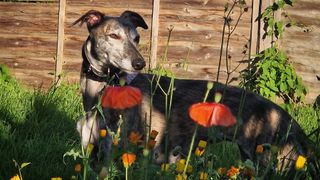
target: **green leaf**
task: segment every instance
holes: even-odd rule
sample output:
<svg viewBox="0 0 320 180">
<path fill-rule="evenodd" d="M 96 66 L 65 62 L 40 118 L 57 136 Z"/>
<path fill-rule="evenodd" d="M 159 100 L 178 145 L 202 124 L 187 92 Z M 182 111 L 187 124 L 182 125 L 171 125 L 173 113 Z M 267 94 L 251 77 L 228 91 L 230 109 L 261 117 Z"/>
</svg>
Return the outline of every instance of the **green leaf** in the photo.
<svg viewBox="0 0 320 180">
<path fill-rule="evenodd" d="M 284 92 L 287 91 L 287 84 L 285 83 L 281 83 L 280 86 L 280 92 Z"/>
<path fill-rule="evenodd" d="M 280 9 L 282 9 L 286 3 L 285 4 L 284 0 L 278 0 L 278 3 L 277 3 Z"/>
<path fill-rule="evenodd" d="M 66 156 L 70 156 L 73 157 L 74 161 L 75 160 L 79 157 L 79 158 L 83 158 L 83 156 L 79 153 L 81 152 L 77 152 L 73 149 L 69 150 L 71 151 L 65 153 L 63 156 L 63 162 L 65 163 L 64 159 Z"/>
<path fill-rule="evenodd" d="M 292 73 L 290 68 L 288 67 L 286 67 L 285 72 L 287 75 L 291 76 L 291 72 Z"/>
<path fill-rule="evenodd" d="M 287 82 L 290 88 L 294 88 L 294 82 L 290 79 L 288 79 Z"/>
<path fill-rule="evenodd" d="M 26 162 L 28 163 L 22 163 L 20 167 L 20 170 L 29 165 L 30 164 L 32 163 L 30 162 Z"/>
</svg>

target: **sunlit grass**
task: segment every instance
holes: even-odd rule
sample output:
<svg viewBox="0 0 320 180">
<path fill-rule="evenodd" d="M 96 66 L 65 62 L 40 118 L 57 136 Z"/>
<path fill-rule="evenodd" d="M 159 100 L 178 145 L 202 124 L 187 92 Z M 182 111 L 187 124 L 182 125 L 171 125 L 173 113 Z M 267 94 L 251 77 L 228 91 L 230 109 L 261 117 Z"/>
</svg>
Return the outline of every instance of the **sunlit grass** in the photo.
<svg viewBox="0 0 320 180">
<path fill-rule="evenodd" d="M 56 89 L 52 88 L 47 92 L 39 90 L 27 90 L 13 79 L 0 79 L 0 152 L 0 179 L 8 179 L 17 173 L 16 169 L 13 162 L 14 158 L 18 163 L 29 162 L 32 164 L 22 170 L 25 179 L 48 179 L 54 176 L 70 177 L 74 169 L 69 167 L 74 165 L 63 164 L 62 159 L 63 154 L 68 150 L 72 148 L 79 148 L 79 138 L 75 129 L 75 122 L 81 113 L 81 103 L 77 85 L 63 85 Z"/>
</svg>

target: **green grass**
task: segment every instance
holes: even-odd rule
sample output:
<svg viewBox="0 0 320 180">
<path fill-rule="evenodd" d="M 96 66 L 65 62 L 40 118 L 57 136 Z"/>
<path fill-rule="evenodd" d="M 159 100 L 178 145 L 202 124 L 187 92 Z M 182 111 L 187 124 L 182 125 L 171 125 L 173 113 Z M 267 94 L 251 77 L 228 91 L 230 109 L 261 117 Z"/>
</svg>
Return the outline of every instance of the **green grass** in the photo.
<svg viewBox="0 0 320 180">
<path fill-rule="evenodd" d="M 9 78 L 0 78 L 0 152 L 0 179 L 8 179 L 18 172 L 13 162 L 13 158 L 20 164 L 24 162 L 31 162 L 31 164 L 23 169 L 22 173 L 25 179 L 48 179 L 53 176 L 59 176 L 69 179 L 73 171 L 73 164 L 69 164 L 65 165 L 62 158 L 64 153 L 72 148 L 79 148 L 79 138 L 75 128 L 75 122 L 81 113 L 81 103 L 77 85 L 63 85 L 56 89 L 52 88 L 46 92 L 39 90 L 27 90 L 15 81 Z"/>
</svg>

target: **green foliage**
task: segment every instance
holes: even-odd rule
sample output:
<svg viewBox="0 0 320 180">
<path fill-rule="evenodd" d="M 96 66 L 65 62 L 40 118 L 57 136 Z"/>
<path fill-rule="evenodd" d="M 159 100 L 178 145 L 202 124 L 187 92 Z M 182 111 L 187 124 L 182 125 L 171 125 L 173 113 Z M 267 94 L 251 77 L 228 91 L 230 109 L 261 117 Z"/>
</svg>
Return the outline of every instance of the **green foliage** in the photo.
<svg viewBox="0 0 320 180">
<path fill-rule="evenodd" d="M 241 85 L 246 87 L 252 91 L 258 93 L 267 98 L 273 99 L 277 96 L 281 97 L 285 102 L 299 102 L 304 100 L 304 97 L 307 92 L 306 87 L 302 83 L 301 77 L 297 75 L 293 67 L 289 62 L 284 52 L 275 47 L 270 47 L 257 55 L 255 59 L 250 66 L 251 68 L 243 70 L 241 73 L 243 80 L 241 81 Z"/>
<path fill-rule="evenodd" d="M 292 65 L 288 61 L 288 59 L 285 53 L 279 49 L 275 43 L 276 41 L 272 40 L 271 47 L 266 49 L 258 54 L 254 60 L 250 62 L 249 67 L 241 72 L 241 76 L 242 78 L 240 84 L 242 87 L 246 87 L 250 90 L 260 94 L 270 99 L 275 100 L 276 96 L 282 98 L 284 102 L 289 103 L 299 102 L 303 101 L 305 96 L 307 92 L 307 88 L 302 84 L 302 79 L 296 73 Z M 276 11 L 283 9 L 287 5 L 292 6 L 294 0 L 277 0 L 270 6 L 266 8 L 262 14 L 261 18 L 263 19 L 265 33 L 262 37 L 270 36 L 273 40 L 273 37 L 278 38 L 282 36 L 285 27 L 289 27 L 288 25 L 289 24 L 285 25 L 284 21 L 279 20 L 275 19 L 274 15 Z M 289 20 L 290 22 L 290 26 L 294 23 Z"/>
<path fill-rule="evenodd" d="M 290 114 L 298 123 L 302 128 L 307 135 L 308 135 L 320 128 L 320 108 L 318 107 L 314 107 L 311 105 L 291 105 L 285 104 L 281 106 L 286 109 Z M 320 143 L 315 141 L 320 141 L 319 137 L 320 138 L 319 133 L 315 134 L 312 134 L 310 137 L 311 139 L 317 143 Z"/>
<path fill-rule="evenodd" d="M 63 154 L 68 150 L 74 148 L 79 148 L 78 135 L 75 129 L 75 123 L 81 111 L 81 99 L 78 93 L 78 85 L 73 85 L 69 86 L 63 85 L 57 88 L 52 88 L 46 92 L 40 90 L 32 91 L 25 89 L 13 79 L 9 81 L 1 77 L 0 84 L 0 91 L 5 93 L 0 93 L 0 147 L 1 151 L 0 156 L 0 179 L 8 179 L 17 173 L 17 170 L 12 162 L 13 158 L 18 162 L 32 162 L 27 168 L 23 169 L 23 175 L 24 179 L 50 179 L 50 177 L 58 176 L 70 178 L 73 171 L 73 165 L 68 162 L 66 166 L 63 162 Z"/>
<path fill-rule="evenodd" d="M 284 27 L 284 22 L 280 20 L 281 21 L 276 20 L 274 17 L 274 13 L 279 10 L 284 8 L 286 4 L 292 6 L 293 2 L 293 0 L 279 0 L 275 2 L 270 6 L 269 7 L 268 6 L 262 14 L 262 18 L 264 22 L 264 26 L 265 34 L 263 35 L 264 39 L 266 36 L 271 36 L 271 37 L 275 36 L 277 38 L 281 37 L 283 33 Z"/>
<path fill-rule="evenodd" d="M 158 76 L 173 77 L 174 77 L 174 73 L 169 70 L 170 69 L 165 68 L 162 66 L 157 66 L 155 69 L 149 70 L 149 73 L 154 74 Z"/>
<path fill-rule="evenodd" d="M 7 66 L 0 64 L 0 82 L 3 81 L 9 82 L 8 81 L 12 80 L 12 77 L 11 79 L 9 68 Z"/>
</svg>

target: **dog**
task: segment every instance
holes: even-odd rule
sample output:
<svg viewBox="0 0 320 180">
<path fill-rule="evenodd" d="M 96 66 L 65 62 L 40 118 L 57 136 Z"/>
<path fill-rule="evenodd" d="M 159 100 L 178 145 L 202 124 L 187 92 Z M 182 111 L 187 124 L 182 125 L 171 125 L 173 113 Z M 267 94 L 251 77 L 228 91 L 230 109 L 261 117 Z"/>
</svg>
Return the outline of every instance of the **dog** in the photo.
<svg viewBox="0 0 320 180">
<path fill-rule="evenodd" d="M 193 132 L 197 126 L 188 115 L 188 109 L 191 105 L 202 101 L 207 88 L 208 81 L 177 79 L 173 80 L 171 113 L 170 120 L 166 121 L 165 117 L 166 111 L 166 97 L 163 91 L 168 92 L 172 82 L 171 78 L 148 74 L 138 73 L 146 64 L 142 56 L 137 49 L 139 38 L 136 28 L 140 27 L 147 29 L 148 27 L 142 17 L 134 12 L 126 11 L 118 17 L 109 17 L 98 11 L 89 11 L 73 23 L 86 23 L 89 31 L 89 36 L 83 47 L 83 61 L 81 73 L 81 86 L 84 108 L 87 113 L 86 117 L 78 122 L 77 127 L 82 139 L 82 144 L 85 148 L 88 143 L 97 143 L 99 136 L 98 132 L 99 128 L 107 126 L 115 132 L 118 127 L 119 113 L 123 113 L 124 118 L 128 119 L 126 127 L 128 127 L 126 134 L 132 131 L 143 132 L 144 123 L 147 123 L 150 128 L 158 131 L 157 142 L 154 154 L 155 161 L 159 163 L 166 161 L 173 162 L 180 158 L 173 153 L 174 147 L 181 147 L 183 154 L 187 154 Z M 289 114 L 276 104 L 256 94 L 240 88 L 229 86 L 216 82 L 210 92 L 207 101 L 212 102 L 216 93 L 222 94 L 221 103 L 229 107 L 233 115 L 243 122 L 231 128 L 218 127 L 217 138 L 232 140 L 237 143 L 243 160 L 247 159 L 256 160 L 256 146 L 262 144 L 270 144 L 279 147 L 278 159 L 281 166 L 285 165 L 292 170 L 298 155 L 310 156 L 312 151 L 307 137 L 299 125 Z M 122 111 L 104 109 L 105 121 L 91 110 L 98 101 L 101 90 L 107 85 L 116 84 L 120 78 L 126 79 L 126 84 L 140 89 L 143 97 L 142 104 Z M 111 152 L 111 138 L 107 137 L 102 150 L 108 159 Z M 197 139 L 208 139 L 208 128 L 200 127 Z M 164 136 L 168 136 L 167 146 L 170 152 L 168 156 L 163 156 L 165 140 Z M 270 154 L 264 157 L 265 161 L 270 159 Z"/>
</svg>

